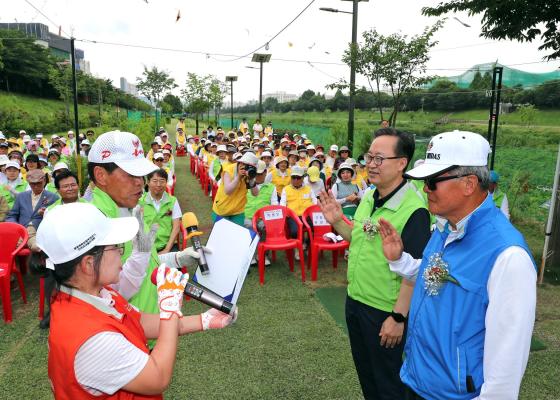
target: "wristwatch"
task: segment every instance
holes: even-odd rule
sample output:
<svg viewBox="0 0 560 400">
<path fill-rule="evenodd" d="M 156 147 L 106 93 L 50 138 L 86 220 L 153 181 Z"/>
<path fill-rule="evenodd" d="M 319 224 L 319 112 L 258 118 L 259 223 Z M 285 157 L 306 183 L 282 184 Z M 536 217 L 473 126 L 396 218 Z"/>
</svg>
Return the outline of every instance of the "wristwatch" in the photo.
<svg viewBox="0 0 560 400">
<path fill-rule="evenodd" d="M 392 311 L 390 314 L 391 317 L 398 323 L 403 323 L 406 321 L 406 317 L 403 314 Z"/>
</svg>

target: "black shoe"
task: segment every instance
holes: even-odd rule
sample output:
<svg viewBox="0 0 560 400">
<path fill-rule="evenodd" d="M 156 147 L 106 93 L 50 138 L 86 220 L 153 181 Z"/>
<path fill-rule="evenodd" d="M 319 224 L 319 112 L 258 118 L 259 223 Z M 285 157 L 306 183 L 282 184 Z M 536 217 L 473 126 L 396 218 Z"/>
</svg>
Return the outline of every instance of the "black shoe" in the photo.
<svg viewBox="0 0 560 400">
<path fill-rule="evenodd" d="M 49 313 L 40 321 L 39 325 L 40 329 L 49 329 L 50 325 L 50 313 Z"/>
</svg>

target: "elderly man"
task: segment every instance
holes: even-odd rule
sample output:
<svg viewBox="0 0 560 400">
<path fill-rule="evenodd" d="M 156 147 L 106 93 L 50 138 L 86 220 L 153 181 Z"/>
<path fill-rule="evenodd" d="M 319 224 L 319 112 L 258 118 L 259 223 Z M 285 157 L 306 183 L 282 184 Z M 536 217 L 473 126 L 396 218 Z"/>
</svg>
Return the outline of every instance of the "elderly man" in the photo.
<svg viewBox="0 0 560 400">
<path fill-rule="evenodd" d="M 26 227 L 29 233 L 28 246 L 31 251 L 40 253 L 40 249 L 36 246 L 35 238 L 36 230 L 42 220 L 45 209 L 57 200 L 58 196 L 45 190 L 46 181 L 44 172 L 40 170 L 36 169 L 28 172 L 27 177 L 27 181 L 32 190 L 17 194 L 14 205 L 6 217 L 6 222 L 14 222 Z"/>
<path fill-rule="evenodd" d="M 536 268 L 525 240 L 495 205 L 488 191 L 490 177 L 486 162 L 491 147 L 483 137 L 475 133 L 454 131 L 437 135 L 428 144 L 425 163 L 407 173 L 410 178 L 424 180 L 430 211 L 439 216 L 436 228 L 421 258 L 407 253 L 397 232 L 387 221 L 380 221 L 380 231 L 385 255 L 390 262 L 390 269 L 409 279 L 416 280 L 410 310 L 405 359 L 400 375 L 403 381 L 409 388 L 408 399 L 516 399 L 528 358 L 536 306 Z"/>
<path fill-rule="evenodd" d="M 67 169 L 59 169 L 58 172 L 54 178 L 54 184 L 60 198 L 46 209 L 49 211 L 53 208 L 59 205 L 77 202 L 86 202 L 84 199 L 80 198 L 78 179 L 74 173 Z"/>
<path fill-rule="evenodd" d="M 346 319 L 353 358 L 365 399 L 403 399 L 406 389 L 399 376 L 405 339 L 404 330 L 413 288 L 412 284 L 389 270 L 388 262 L 384 256 L 381 239 L 377 232 L 377 224 L 380 218 L 390 220 L 402 235 L 405 248 L 419 258 L 430 236 L 430 217 L 422 198 L 414 186 L 403 179 L 403 174 L 412 158 L 415 147 L 414 140 L 410 134 L 392 129 L 382 129 L 377 131 L 366 157 L 369 180 L 377 187 L 364 195 L 355 213 L 352 225 L 347 225 L 343 220 L 343 212 L 340 204 L 332 194 L 320 193 L 320 204 L 326 219 L 350 244 L 348 267 L 348 288 L 346 304 Z"/>
</svg>

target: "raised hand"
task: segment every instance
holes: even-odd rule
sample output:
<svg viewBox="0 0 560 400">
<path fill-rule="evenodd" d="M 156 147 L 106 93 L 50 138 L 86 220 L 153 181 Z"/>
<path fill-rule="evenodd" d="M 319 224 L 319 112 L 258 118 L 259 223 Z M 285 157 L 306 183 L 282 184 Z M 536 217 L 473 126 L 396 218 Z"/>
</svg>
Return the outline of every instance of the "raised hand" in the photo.
<svg viewBox="0 0 560 400">
<path fill-rule="evenodd" d="M 331 191 L 326 192 L 322 190 L 319 194 L 319 201 L 318 203 L 325 218 L 332 226 L 343 218 L 343 214 L 341 205 L 337 202 L 333 195 Z"/>
<path fill-rule="evenodd" d="M 156 277 L 157 283 L 158 302 L 160 311 L 160 319 L 167 320 L 174 314 L 178 315 L 179 318 L 182 317 L 181 307 L 184 290 L 188 280 L 188 274 L 184 274 L 180 271 L 174 268 L 168 268 L 165 264 L 161 264 L 158 268 Z"/>
<path fill-rule="evenodd" d="M 386 219 L 380 218 L 378 222 L 379 226 L 379 233 L 381 236 L 382 242 L 383 252 L 388 261 L 394 261 L 399 260 L 402 254 L 404 246 L 402 240 L 400 236 L 396 230 Z"/>
</svg>

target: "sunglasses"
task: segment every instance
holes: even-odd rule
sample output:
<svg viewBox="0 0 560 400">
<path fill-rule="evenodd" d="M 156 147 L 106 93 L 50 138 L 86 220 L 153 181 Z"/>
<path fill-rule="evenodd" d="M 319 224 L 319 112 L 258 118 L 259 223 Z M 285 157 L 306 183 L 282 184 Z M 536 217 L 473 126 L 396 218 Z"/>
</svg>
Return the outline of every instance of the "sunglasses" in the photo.
<svg viewBox="0 0 560 400">
<path fill-rule="evenodd" d="M 463 177 L 468 176 L 468 174 L 464 174 L 462 175 L 458 175 L 440 176 L 429 178 L 424 179 L 424 182 L 430 191 L 434 191 L 437 190 L 437 183 L 445 181 L 459 178 Z"/>
<path fill-rule="evenodd" d="M 301 176 L 292 176 L 291 179 L 298 180 L 303 179 L 303 177 Z"/>
</svg>

